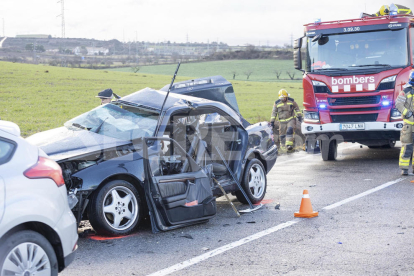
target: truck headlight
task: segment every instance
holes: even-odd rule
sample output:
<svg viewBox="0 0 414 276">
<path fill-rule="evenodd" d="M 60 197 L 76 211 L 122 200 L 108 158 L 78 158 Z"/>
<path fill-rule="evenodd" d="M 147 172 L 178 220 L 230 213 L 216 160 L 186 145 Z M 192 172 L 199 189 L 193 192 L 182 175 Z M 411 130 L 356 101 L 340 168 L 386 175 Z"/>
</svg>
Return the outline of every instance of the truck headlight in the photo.
<svg viewBox="0 0 414 276">
<path fill-rule="evenodd" d="M 391 108 L 391 119 L 394 120 L 402 120 L 402 118 L 401 114 L 397 109 L 393 108 L 392 110 Z"/>
<path fill-rule="evenodd" d="M 385 90 L 394 89 L 395 87 L 396 75 L 395 75 L 383 79 L 380 83 L 377 89 L 378 90 Z"/>
<path fill-rule="evenodd" d="M 304 110 L 304 120 L 308 122 L 316 123 L 319 122 L 319 116 L 318 112 L 312 112 Z"/>
<path fill-rule="evenodd" d="M 313 88 L 315 93 L 330 93 L 329 89 L 325 83 L 318 81 L 316 81 L 312 80 Z"/>
<path fill-rule="evenodd" d="M 391 76 L 386 78 L 381 81 L 381 83 L 394 82 L 396 80 L 396 76 L 398 75 L 393 75 L 395 76 Z"/>
</svg>

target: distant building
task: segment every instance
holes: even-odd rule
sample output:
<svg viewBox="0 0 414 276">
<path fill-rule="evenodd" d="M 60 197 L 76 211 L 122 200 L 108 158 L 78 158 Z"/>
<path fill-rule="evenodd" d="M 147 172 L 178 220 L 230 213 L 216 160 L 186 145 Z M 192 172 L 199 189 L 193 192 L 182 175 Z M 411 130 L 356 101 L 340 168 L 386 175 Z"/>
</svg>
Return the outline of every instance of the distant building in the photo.
<svg viewBox="0 0 414 276">
<path fill-rule="evenodd" d="M 51 35 L 41 34 L 25 34 L 23 35 L 16 35 L 16 38 L 32 38 L 30 39 L 37 38 L 49 39 L 53 37 Z"/>
<path fill-rule="evenodd" d="M 87 51 L 88 51 L 87 55 L 99 55 L 101 52 L 103 55 L 107 55 L 109 51 L 109 49 L 101 47 L 86 47 Z"/>
<path fill-rule="evenodd" d="M 108 48 L 98 47 L 85 47 L 87 51 L 87 54 L 85 55 L 99 55 L 100 53 L 104 55 L 106 55 L 109 53 L 109 49 Z M 74 54 L 80 56 L 78 55 L 82 55 L 81 51 L 81 47 L 77 46 L 73 51 Z"/>
</svg>

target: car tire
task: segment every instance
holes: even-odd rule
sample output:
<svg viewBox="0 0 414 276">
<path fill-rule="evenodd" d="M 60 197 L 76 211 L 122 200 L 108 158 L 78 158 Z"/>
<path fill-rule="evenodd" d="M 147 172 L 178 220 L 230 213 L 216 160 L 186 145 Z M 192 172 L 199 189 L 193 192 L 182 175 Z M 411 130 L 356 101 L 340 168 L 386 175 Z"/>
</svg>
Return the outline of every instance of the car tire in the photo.
<svg viewBox="0 0 414 276">
<path fill-rule="evenodd" d="M 114 236 L 118 236 L 127 235 L 134 231 L 134 230 L 139 223 L 142 217 L 142 209 L 141 199 L 135 186 L 128 182 L 123 180 L 114 180 L 107 183 L 93 193 L 89 204 L 87 210 L 89 221 L 96 232 L 101 235 Z"/>
<path fill-rule="evenodd" d="M 13 275 L 13 272 L 24 274 L 25 270 L 27 272 L 34 269 L 47 275 L 58 275 L 58 263 L 55 251 L 52 246 L 46 238 L 37 232 L 30 230 L 22 230 L 11 235 L 1 242 L 0 247 L 0 275 Z M 30 263 L 23 260 L 32 260 Z M 16 258 L 17 255 L 21 258 Z"/>
<path fill-rule="evenodd" d="M 254 204 L 261 202 L 266 194 L 267 182 L 266 172 L 262 163 L 258 159 L 254 158 L 249 161 L 248 162 L 245 168 L 244 174 L 241 185 L 246 193 L 250 201 Z M 242 192 L 239 189 L 235 194 L 239 202 L 244 204 L 248 204 L 248 203 Z"/>
</svg>

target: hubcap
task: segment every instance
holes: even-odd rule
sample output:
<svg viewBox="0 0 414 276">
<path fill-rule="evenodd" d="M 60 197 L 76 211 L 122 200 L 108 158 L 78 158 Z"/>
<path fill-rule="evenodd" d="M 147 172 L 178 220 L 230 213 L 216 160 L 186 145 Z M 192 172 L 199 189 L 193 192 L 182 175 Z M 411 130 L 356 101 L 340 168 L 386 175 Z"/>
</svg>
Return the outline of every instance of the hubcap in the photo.
<svg viewBox="0 0 414 276">
<path fill-rule="evenodd" d="M 103 203 L 103 210 L 105 219 L 109 226 L 110 226 L 116 230 L 124 230 L 128 228 L 136 221 L 138 213 L 138 205 L 137 200 L 135 196 L 131 190 L 125 187 L 119 186 L 111 189 L 105 196 Z"/>
<path fill-rule="evenodd" d="M 50 261 L 46 253 L 43 248 L 36 244 L 27 242 L 18 245 L 9 252 L 7 256 L 1 269 L 1 275 L 15 275 L 30 276 L 34 275 L 39 276 L 49 276 L 51 273 L 51 266 Z"/>
<path fill-rule="evenodd" d="M 261 166 L 257 164 L 255 164 L 250 168 L 249 173 L 249 187 L 250 191 L 253 196 L 254 197 L 258 199 L 262 197 L 265 189 L 265 177 L 264 172 Z"/>
</svg>

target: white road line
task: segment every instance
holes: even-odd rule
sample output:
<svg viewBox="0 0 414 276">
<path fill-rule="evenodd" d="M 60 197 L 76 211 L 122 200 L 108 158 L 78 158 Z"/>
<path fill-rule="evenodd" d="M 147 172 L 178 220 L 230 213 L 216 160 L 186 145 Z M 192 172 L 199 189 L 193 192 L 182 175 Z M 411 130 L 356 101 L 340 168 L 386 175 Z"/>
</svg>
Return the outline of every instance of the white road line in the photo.
<svg viewBox="0 0 414 276">
<path fill-rule="evenodd" d="M 220 254 L 237 247 L 255 240 L 261 238 L 270 234 L 291 226 L 297 223 L 306 219 L 297 218 L 297 219 L 292 220 L 267 229 L 242 239 L 223 246 L 213 250 L 209 252 L 188 260 L 182 262 L 161 270 L 148 275 L 149 276 L 161 276 L 168 275 L 172 273 L 176 272 Z M 357 195 L 338 202 L 323 208 L 323 210 L 330 210 L 350 202 L 357 199 L 368 195 L 390 186 L 402 181 L 405 178 L 400 178 L 393 181 L 388 182 L 377 187 L 366 191 Z M 304 159 L 303 157 L 298 159 Z"/>
<path fill-rule="evenodd" d="M 387 187 L 395 184 L 405 179 L 403 178 L 399 178 L 399 179 L 392 181 L 386 183 L 364 192 L 346 199 L 333 204 L 322 208 L 322 210 L 329 210 L 338 207 L 347 203 L 365 196 L 378 191 Z"/>
<path fill-rule="evenodd" d="M 159 271 L 147 276 L 158 276 L 167 275 L 203 261 L 212 257 L 223 253 L 229 250 L 252 241 L 260 238 L 282 229 L 298 223 L 301 219 L 297 219 L 280 224 L 276 226 L 257 233 L 237 241 L 218 248 L 209 252 L 188 260 Z"/>
</svg>

